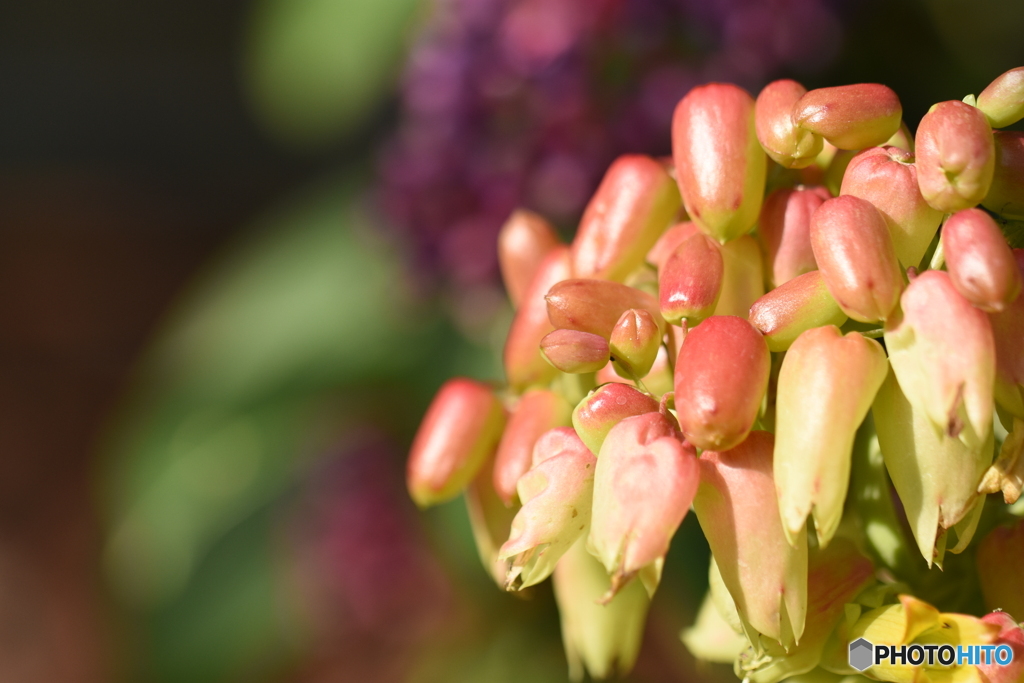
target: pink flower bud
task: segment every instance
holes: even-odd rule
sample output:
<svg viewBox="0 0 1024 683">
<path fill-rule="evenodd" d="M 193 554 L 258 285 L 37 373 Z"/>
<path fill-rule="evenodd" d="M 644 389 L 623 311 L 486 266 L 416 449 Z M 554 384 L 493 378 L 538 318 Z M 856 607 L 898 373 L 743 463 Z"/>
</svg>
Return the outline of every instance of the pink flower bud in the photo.
<svg viewBox="0 0 1024 683">
<path fill-rule="evenodd" d="M 630 309 L 624 313 L 614 328 L 610 337 L 609 344 L 614 361 L 630 374 L 638 378 L 644 377 L 651 371 L 660 348 L 663 336 L 654 317 L 648 311 L 641 309 Z"/>
<path fill-rule="evenodd" d="M 1024 679 L 1024 629 L 1006 611 L 997 611 L 983 616 L 979 621 L 998 626 L 1000 630 L 993 644 L 997 646 L 1004 645 L 1009 646 L 1013 653 L 1012 661 L 1004 667 L 994 662 L 982 663 L 977 666 L 978 671 L 987 683 L 1018 683 Z"/>
<path fill-rule="evenodd" d="M 886 374 L 887 366 L 885 353 L 880 344 L 855 332 L 844 335 L 834 325 L 809 330 L 800 335 L 787 352 L 779 374 L 776 398 L 776 438 L 774 456 L 774 472 L 783 526 L 791 542 L 798 538 L 808 515 L 813 516 L 820 545 L 826 545 L 838 528 L 849 483 L 854 439 Z"/>
<path fill-rule="evenodd" d="M 794 107 L 792 117 L 796 124 L 805 129 L 821 136 L 840 149 L 852 150 L 884 144 L 899 128 L 902 115 L 902 107 L 898 97 L 890 88 L 879 84 L 857 84 L 811 90 L 800 98 Z"/>
<path fill-rule="evenodd" d="M 505 412 L 502 404 L 487 385 L 465 378 L 456 378 L 445 383 L 437 393 L 424 418 L 413 442 L 407 467 L 407 485 L 412 498 L 421 508 L 449 500 L 461 492 L 477 472 L 487 457 L 493 453 L 505 424 Z"/>
<path fill-rule="evenodd" d="M 554 428 L 571 425 L 572 406 L 557 393 L 544 389 L 534 389 L 524 393 L 509 420 L 498 447 L 493 470 L 493 485 L 497 494 L 506 505 L 511 505 L 515 499 L 517 481 L 530 468 L 535 444 L 542 434 Z"/>
<path fill-rule="evenodd" d="M 992 328 L 986 315 L 974 307 L 955 290 L 948 273 L 929 269 L 912 281 L 901 298 L 902 319 L 893 321 L 886 327 L 885 340 L 891 364 L 901 387 L 911 404 L 920 407 L 932 422 L 937 432 L 960 438 L 968 447 L 979 447 L 986 440 L 992 424 L 995 350 Z"/>
<path fill-rule="evenodd" d="M 811 243 L 816 261 L 830 293 L 847 315 L 862 322 L 873 322 L 887 319 L 898 303 L 903 284 L 903 278 L 885 219 L 870 202 L 850 195 L 845 195 L 825 201 L 814 214 L 811 223 Z"/>
<path fill-rule="evenodd" d="M 921 194 L 931 206 L 945 213 L 950 213 L 975 206 L 983 200 L 988 193 L 994 172 L 994 142 L 991 129 L 983 113 L 978 109 L 960 101 L 946 101 L 934 105 L 920 122 L 917 133 L 916 167 Z"/>
<path fill-rule="evenodd" d="M 989 318 L 992 328 L 996 351 L 996 367 L 997 371 L 995 389 L 996 400 L 1002 408 L 1019 418 L 1024 419 L 1024 346 L 1020 343 L 1024 336 L 1024 295 L 1019 297 L 1001 312 L 989 314 Z M 1013 253 L 1018 266 L 1018 270 L 1024 277 L 1024 249 L 1014 249 Z"/>
<path fill-rule="evenodd" d="M 996 213 L 1009 218 L 1024 219 L 1024 133 L 1016 131 L 995 131 L 993 135 L 995 148 L 995 165 L 993 177 L 989 190 L 982 203 L 984 207 Z"/>
<path fill-rule="evenodd" d="M 734 316 L 746 319 L 752 304 L 764 294 L 764 256 L 756 239 L 751 235 L 744 235 L 721 246 L 723 265 L 722 288 L 714 314 L 718 316 Z"/>
<path fill-rule="evenodd" d="M 507 291 L 514 307 L 518 306 L 545 257 L 559 244 L 559 240 L 552 226 L 540 215 L 524 209 L 518 209 L 512 213 L 501 229 L 498 239 L 498 254 L 501 273 Z"/>
<path fill-rule="evenodd" d="M 792 116 L 795 104 L 807 91 L 801 84 L 791 80 L 777 80 L 765 86 L 757 97 L 755 121 L 757 137 L 764 150 L 774 161 L 787 168 L 803 168 L 812 164 L 822 149 L 823 141 L 821 137 L 796 125 Z"/>
<path fill-rule="evenodd" d="M 734 316 L 713 316 L 688 332 L 680 350 L 675 368 L 675 402 L 680 426 L 688 441 L 705 450 L 727 450 L 740 444 L 752 428 L 767 389 L 770 367 L 770 354 L 762 336 L 749 322 Z"/>
<path fill-rule="evenodd" d="M 681 441 L 670 419 L 658 412 L 624 419 L 609 432 L 600 451 L 594 483 L 594 505 L 589 545 L 611 576 L 611 595 L 638 573 L 649 594 L 653 594 L 661 575 L 661 570 L 671 539 L 693 501 L 699 481 L 699 468 L 693 448 Z"/>
<path fill-rule="evenodd" d="M 978 544 L 976 558 L 977 571 L 986 607 L 993 610 L 998 609 L 1007 612 L 1015 618 L 1024 613 L 1024 594 L 1021 590 L 1021 568 L 1024 564 L 1024 520 L 1020 520 L 1010 526 L 1000 526 L 995 528 Z"/>
<path fill-rule="evenodd" d="M 593 453 L 598 454 L 605 439 L 611 429 L 625 418 L 658 411 L 659 403 L 652 397 L 626 384 L 612 382 L 599 387 L 577 405 L 572 415 L 572 423 L 579 436 Z"/>
<path fill-rule="evenodd" d="M 690 237 L 701 232 L 694 223 L 687 221 L 673 226 L 664 233 L 646 255 L 646 261 L 660 271 L 668 259 L 680 244 Z"/>
<path fill-rule="evenodd" d="M 992 128 L 1001 128 L 1011 125 L 1024 118 L 1024 67 L 1017 67 L 1002 74 L 987 86 L 977 98 L 977 106 L 986 116 Z"/>
<path fill-rule="evenodd" d="M 980 209 L 968 209 L 953 214 L 944 225 L 942 237 L 947 268 L 951 282 L 958 292 L 974 305 L 988 312 L 999 312 L 1014 301 L 1021 291 L 1021 275 L 1014 257 L 1000 229 L 989 215 Z"/>
<path fill-rule="evenodd" d="M 757 220 L 765 185 L 767 158 L 756 137 L 754 121 L 754 101 L 746 91 L 734 85 L 714 83 L 692 89 L 677 105 L 673 120 L 673 151 L 678 183 L 687 212 L 691 218 L 705 233 L 721 242 L 733 239 L 749 231 Z"/>
<path fill-rule="evenodd" d="M 542 354 L 558 370 L 572 374 L 578 374 L 596 372 L 608 363 L 610 355 L 609 344 L 607 338 L 591 333 L 566 329 L 559 329 L 550 333 L 543 338 L 540 345 Z"/>
<path fill-rule="evenodd" d="M 680 198 L 676 185 L 660 163 L 649 157 L 638 155 L 626 155 L 620 157 L 611 165 L 585 211 L 572 246 L 573 271 L 579 277 L 621 281 L 640 264 L 651 247 L 670 224 L 680 207 Z"/>
<path fill-rule="evenodd" d="M 721 291 L 724 265 L 722 255 L 717 242 L 698 232 L 682 242 L 667 260 L 659 271 L 659 287 L 661 314 L 667 322 L 678 325 L 685 321 L 690 326 L 694 326 L 713 313 Z"/>
<path fill-rule="evenodd" d="M 832 325 L 839 326 L 846 322 L 847 316 L 831 296 L 819 271 L 814 270 L 791 280 L 764 295 L 754 303 L 750 310 L 749 322 L 763 334 L 770 351 L 779 352 L 787 350 L 800 334 L 810 329 Z"/>
<path fill-rule="evenodd" d="M 553 285 L 571 276 L 568 246 L 558 246 L 544 259 L 520 304 L 511 325 L 504 349 L 503 359 L 507 380 L 513 389 L 520 390 L 534 384 L 542 384 L 554 377 L 557 371 L 542 357 L 540 350 L 540 343 L 544 336 L 554 329 L 548 318 L 545 296 Z"/>
<path fill-rule="evenodd" d="M 888 146 L 866 149 L 852 159 L 843 177 L 841 188 L 841 195 L 851 195 L 868 201 L 878 209 L 886 221 L 897 257 L 904 267 L 918 267 L 941 222 L 942 213 L 931 207 L 921 196 L 913 154 L 897 147 Z"/>
<path fill-rule="evenodd" d="M 509 539 L 500 549 L 498 557 L 509 562 L 506 588 L 518 590 L 541 582 L 552 573 L 559 558 L 583 535 L 591 516 L 595 458 L 570 427 L 553 429 L 541 437 L 535 448 L 533 467 L 518 480 L 517 489 L 522 506 L 512 522 Z"/>
<path fill-rule="evenodd" d="M 815 210 L 831 196 L 823 186 L 797 189 L 783 188 L 773 191 L 765 200 L 760 219 L 759 230 L 766 251 L 774 285 L 779 286 L 800 275 L 817 269 L 810 241 L 810 220 Z"/>
<path fill-rule="evenodd" d="M 724 452 L 705 451 L 700 459 L 700 485 L 693 504 L 702 529 L 710 545 L 725 584 L 734 599 L 739 616 L 757 631 L 788 646 L 802 636 L 806 610 L 807 586 L 807 539 L 802 533 L 795 548 L 788 543 L 779 514 L 772 466 L 774 438 L 769 432 L 753 431 L 741 445 Z"/>
<path fill-rule="evenodd" d="M 663 325 L 657 300 L 649 294 L 640 290 L 620 283 L 600 280 L 572 279 L 557 283 L 547 292 L 547 314 L 552 325 L 558 329 L 578 330 L 599 335 L 607 339 L 624 312 L 631 309 L 645 309 L 659 322 L 659 328 Z"/>
</svg>

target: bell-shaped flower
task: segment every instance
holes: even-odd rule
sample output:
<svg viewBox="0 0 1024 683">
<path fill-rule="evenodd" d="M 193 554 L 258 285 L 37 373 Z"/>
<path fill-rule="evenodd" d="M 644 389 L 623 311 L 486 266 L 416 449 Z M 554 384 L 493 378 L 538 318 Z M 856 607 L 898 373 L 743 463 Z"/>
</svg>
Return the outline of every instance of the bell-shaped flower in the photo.
<svg viewBox="0 0 1024 683">
<path fill-rule="evenodd" d="M 654 316 L 644 309 L 631 309 L 623 313 L 612 332 L 608 342 L 614 364 L 628 377 L 642 378 L 650 372 L 658 355 L 663 336 Z"/>
<path fill-rule="evenodd" d="M 899 130 L 902 114 L 902 106 L 896 93 L 882 84 L 863 83 L 859 84 L 816 89 L 807 92 L 794 105 L 792 116 L 795 123 L 802 128 L 820 136 L 841 150 L 856 150 L 883 144 Z"/>
<path fill-rule="evenodd" d="M 828 291 L 820 272 L 815 270 L 799 276 L 768 292 L 750 307 L 749 322 L 762 333 L 770 351 L 779 352 L 787 350 L 800 334 L 813 328 L 831 325 L 839 326 L 846 322 L 847 317 Z"/>
<path fill-rule="evenodd" d="M 811 244 L 818 267 L 833 298 L 850 317 L 861 322 L 874 322 L 887 319 L 897 305 L 903 286 L 903 278 L 890 233 L 883 216 L 870 202 L 850 195 L 844 195 L 824 202 L 814 214 L 811 223 Z"/>
<path fill-rule="evenodd" d="M 855 196 L 870 202 L 885 218 L 898 259 L 906 268 L 919 266 L 941 222 L 942 213 L 929 205 L 920 193 L 916 168 L 913 154 L 898 147 L 887 146 L 865 149 L 852 159 L 843 177 L 840 194 Z"/>
<path fill-rule="evenodd" d="M 760 332 L 745 320 L 737 317 L 715 315 L 687 333 L 679 352 L 675 368 L 675 403 L 680 426 L 688 441 L 703 450 L 727 450 L 740 444 L 753 427 L 767 389 L 771 362 L 769 350 Z"/>
<path fill-rule="evenodd" d="M 508 563 L 506 589 L 516 590 L 540 583 L 552 573 L 560 557 L 583 535 L 590 520 L 596 459 L 571 428 L 561 427 L 545 433 L 535 445 L 532 468 L 518 480 L 517 489 L 522 505 L 511 524 L 510 535 L 497 556 Z"/>
<path fill-rule="evenodd" d="M 694 448 L 682 441 L 671 419 L 660 413 L 648 413 L 623 420 L 610 431 L 601 448 L 594 483 L 593 511 L 588 546 L 611 576 L 611 588 L 606 598 L 610 597 L 635 576 L 639 576 L 650 595 L 660 582 L 661 571 L 671 539 L 693 501 L 699 481 L 699 468 Z"/>
<path fill-rule="evenodd" d="M 1013 254 L 997 224 L 986 212 L 975 208 L 957 212 L 948 219 L 943 227 L 942 236 L 945 260 L 950 279 L 957 291 L 976 307 L 988 312 L 999 312 L 1015 301 L 1021 291 L 1022 277 Z"/>
<path fill-rule="evenodd" d="M 734 600 L 740 618 L 753 629 L 779 642 L 787 648 L 799 641 L 804 629 L 807 592 L 807 544 L 805 532 L 799 534 L 795 547 L 788 543 L 779 514 L 772 466 L 774 438 L 770 432 L 754 431 L 739 446 L 724 452 L 705 451 L 700 458 L 700 483 L 693 507 L 716 560 L 723 580 Z"/>
<path fill-rule="evenodd" d="M 510 505 L 516 500 L 516 485 L 520 477 L 530 469 L 534 447 L 541 435 L 549 430 L 571 424 L 572 406 L 558 393 L 545 389 L 531 389 L 523 394 L 510 416 L 497 450 L 493 471 L 493 483 L 496 493 L 506 505 Z"/>
<path fill-rule="evenodd" d="M 650 157 L 639 155 L 623 155 L 613 162 L 585 210 L 572 245 L 572 267 L 576 277 L 621 281 L 643 262 L 644 257 L 675 217 L 680 207 L 679 191 L 662 164 Z"/>
<path fill-rule="evenodd" d="M 791 543 L 796 543 L 809 515 L 813 516 L 819 543 L 826 546 L 838 527 L 848 488 L 854 439 L 886 374 L 887 366 L 885 353 L 880 344 L 855 332 L 844 335 L 834 325 L 809 330 L 800 335 L 787 352 L 779 374 L 776 398 L 776 435 L 774 455 L 774 474 L 783 526 Z"/>
<path fill-rule="evenodd" d="M 498 257 L 501 275 L 513 307 L 518 307 L 545 257 L 561 243 L 551 224 L 541 216 L 525 209 L 515 210 L 501 228 L 498 238 Z"/>
<path fill-rule="evenodd" d="M 991 324 L 985 314 L 974 307 L 955 290 L 948 273 L 929 269 L 911 282 L 901 298 L 902 316 L 890 322 L 885 329 L 885 341 L 891 364 L 903 392 L 912 404 L 924 411 L 938 433 L 960 438 L 971 449 L 978 449 L 991 431 L 996 352 Z"/>
<path fill-rule="evenodd" d="M 459 494 L 475 476 L 486 459 L 493 454 L 501 436 L 506 420 L 505 410 L 501 402 L 488 385 L 465 378 L 455 378 L 445 383 L 436 394 L 421 423 L 411 448 L 406 475 L 408 489 L 413 501 L 422 508 L 449 500 Z"/>
<path fill-rule="evenodd" d="M 996 214 L 1013 219 L 1024 219 L 1024 132 L 1014 131 L 995 131 L 993 135 L 995 150 L 995 164 L 992 181 L 988 192 L 982 202 L 983 206 Z"/>
<path fill-rule="evenodd" d="M 661 318 L 658 300 L 644 291 L 616 282 L 588 279 L 570 279 L 555 284 L 546 294 L 548 318 L 555 328 L 577 330 L 599 335 L 608 339 L 623 313 L 631 309 L 643 309 L 651 313 L 663 332 L 665 324 Z"/>
<path fill-rule="evenodd" d="M 696 233 L 679 245 L 659 270 L 659 290 L 661 313 L 667 322 L 678 325 L 684 322 L 692 328 L 713 313 L 721 293 L 724 267 L 722 252 L 716 241 L 701 233 Z"/>
<path fill-rule="evenodd" d="M 691 89 L 676 107 L 672 127 L 672 143 L 677 179 L 687 214 L 706 234 L 723 243 L 745 234 L 754 226 L 760 210 L 765 186 L 767 158 L 756 136 L 754 117 L 754 100 L 746 91 L 734 85 L 714 83 Z"/>
<path fill-rule="evenodd" d="M 805 168 L 813 163 L 823 147 L 823 139 L 818 135 L 796 125 L 792 116 L 796 104 L 807 91 L 802 85 L 792 80 L 784 79 L 771 82 L 760 91 L 755 104 L 755 128 L 758 139 L 765 152 L 776 162 L 786 168 Z"/>
<path fill-rule="evenodd" d="M 1011 125 L 1024 118 L 1024 67 L 1018 67 L 1006 71 L 990 83 L 980 94 L 977 99 L 977 106 L 985 115 L 993 128 L 1001 128 Z"/>
<path fill-rule="evenodd" d="M 721 292 L 714 312 L 715 316 L 734 316 L 746 319 L 752 304 L 765 293 L 764 282 L 764 257 L 757 239 L 750 235 L 744 235 L 720 246 L 724 265 Z"/>
<path fill-rule="evenodd" d="M 817 269 L 810 240 L 810 220 L 815 210 L 831 196 L 825 188 L 820 186 L 801 188 L 780 188 L 768 195 L 762 208 L 758 229 L 766 251 L 772 281 L 775 286 L 780 286 L 798 276 Z"/>
<path fill-rule="evenodd" d="M 610 430 L 621 421 L 626 418 L 658 411 L 660 403 L 651 396 L 627 384 L 612 381 L 597 388 L 579 403 L 572 413 L 572 423 L 579 436 L 594 454 L 599 454 L 602 445 Z"/>
<path fill-rule="evenodd" d="M 540 348 L 545 359 L 560 371 L 572 374 L 593 373 L 605 366 L 610 358 L 609 342 L 606 338 L 592 333 L 566 329 L 558 329 L 545 336 L 541 341 Z"/>
<path fill-rule="evenodd" d="M 916 164 L 920 191 L 925 200 L 933 207 L 945 213 L 950 213 L 975 206 L 981 202 L 988 193 L 994 172 L 994 142 L 992 132 L 984 114 L 977 108 L 960 101 L 948 101 L 934 104 L 918 125 L 916 141 Z"/>
<path fill-rule="evenodd" d="M 1007 526 L 997 526 L 977 544 L 976 565 L 980 584 L 986 607 L 991 610 L 1003 610 L 1018 620 L 1024 612 L 1024 593 L 1021 589 L 1021 568 L 1024 564 L 1024 520 L 1018 520 Z"/>
<path fill-rule="evenodd" d="M 937 429 L 926 411 L 904 395 L 898 373 L 890 372 L 878 393 L 872 410 L 880 448 L 891 479 L 901 501 L 919 549 L 929 566 L 934 562 L 942 564 L 948 530 L 955 528 L 958 540 L 951 551 L 960 552 L 970 542 L 984 499 L 977 494 L 978 485 L 992 457 L 991 431 L 987 442 L 969 446 Z M 891 358 L 895 370 L 895 358 Z"/>
</svg>

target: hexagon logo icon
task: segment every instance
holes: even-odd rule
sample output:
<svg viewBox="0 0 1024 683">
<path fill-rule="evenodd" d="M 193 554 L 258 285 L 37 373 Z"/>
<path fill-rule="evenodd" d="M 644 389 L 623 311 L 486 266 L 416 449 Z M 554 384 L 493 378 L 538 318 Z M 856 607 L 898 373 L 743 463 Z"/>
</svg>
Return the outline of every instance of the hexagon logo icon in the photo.
<svg viewBox="0 0 1024 683">
<path fill-rule="evenodd" d="M 872 643 L 863 638 L 859 638 L 849 644 L 849 662 L 850 666 L 857 670 L 862 672 L 869 668 L 873 662 L 873 653 L 874 649 Z"/>
</svg>

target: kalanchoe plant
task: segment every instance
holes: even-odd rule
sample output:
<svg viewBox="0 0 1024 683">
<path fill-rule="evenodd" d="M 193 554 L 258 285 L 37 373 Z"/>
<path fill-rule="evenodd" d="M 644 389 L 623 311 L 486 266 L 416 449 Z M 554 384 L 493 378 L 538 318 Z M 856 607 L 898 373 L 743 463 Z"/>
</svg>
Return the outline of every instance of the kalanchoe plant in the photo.
<svg viewBox="0 0 1024 683">
<path fill-rule="evenodd" d="M 625 673 L 636 658 L 650 597 L 665 571 L 668 546 L 691 505 L 713 553 L 709 594 L 683 640 L 697 658 L 733 661 L 737 676 L 754 683 L 860 676 L 903 683 L 943 680 L 1012 683 L 1024 681 L 1024 604 L 1019 595 L 1024 568 L 1024 322 L 1024 252 L 1007 240 L 1024 204 L 1024 159 L 1017 134 L 990 130 L 1021 118 L 1021 71 L 1013 69 L 975 98 L 937 104 L 920 124 L 917 157 L 897 96 L 883 85 L 863 84 L 808 91 L 792 80 L 770 84 L 756 100 L 736 85 L 711 84 L 693 89 L 675 108 L 672 163 L 633 154 L 615 161 L 588 207 L 573 244 L 561 245 L 542 217 L 517 211 L 498 241 L 503 274 L 516 312 L 505 349 L 506 391 L 461 378 L 444 385 L 416 437 L 408 471 L 410 491 L 420 506 L 443 502 L 464 488 L 485 567 L 510 591 L 553 577 L 572 677 Z M 1020 660 L 1007 667 L 973 661 L 911 669 L 897 663 L 853 669 L 846 652 L 861 638 L 884 645 L 1006 645 Z"/>
</svg>

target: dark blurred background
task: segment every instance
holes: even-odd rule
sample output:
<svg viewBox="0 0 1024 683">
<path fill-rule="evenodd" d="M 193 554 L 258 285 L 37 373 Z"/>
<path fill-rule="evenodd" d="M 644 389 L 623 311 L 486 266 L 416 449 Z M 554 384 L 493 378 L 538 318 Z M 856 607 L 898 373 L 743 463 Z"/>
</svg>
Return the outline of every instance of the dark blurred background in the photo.
<svg viewBox="0 0 1024 683">
<path fill-rule="evenodd" d="M 559 681 L 566 671 L 550 589 L 543 585 L 526 601 L 499 593 L 478 563 L 461 501 L 419 514 L 404 495 L 403 457 L 432 391 L 452 372 L 499 379 L 496 355 L 510 313 L 495 275 L 494 236 L 511 209 L 522 204 L 548 215 L 568 235 L 608 162 L 625 151 L 668 154 L 671 109 L 690 86 L 711 80 L 733 80 L 754 92 L 773 77 L 795 77 L 809 87 L 865 81 L 883 82 L 897 90 L 912 128 L 931 103 L 979 92 L 997 74 L 1024 63 L 1024 5 L 998 0 L 301 0 L 215 1 L 42 0 L 0 3 L 0 682 L 137 681 Z M 730 680 L 731 671 L 694 664 L 677 637 L 692 620 L 706 584 L 707 549 L 692 522 L 676 537 L 633 680 Z"/>
</svg>

